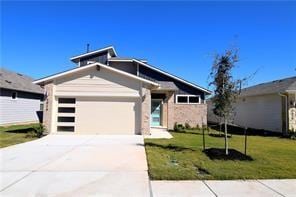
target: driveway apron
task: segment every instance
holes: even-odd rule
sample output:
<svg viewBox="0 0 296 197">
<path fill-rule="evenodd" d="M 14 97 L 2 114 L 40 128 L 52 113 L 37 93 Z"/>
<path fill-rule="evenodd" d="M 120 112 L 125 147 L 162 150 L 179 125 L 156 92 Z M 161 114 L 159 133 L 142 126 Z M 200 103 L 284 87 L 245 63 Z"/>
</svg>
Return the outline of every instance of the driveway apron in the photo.
<svg viewBox="0 0 296 197">
<path fill-rule="evenodd" d="M 0 167 L 1 175 L 0 184 L 1 196 L 104 196 L 150 196 L 149 183 L 145 150 L 142 136 L 130 135 L 60 135 L 49 135 L 41 139 L 1 149 L 0 152 L 1 163 Z"/>
</svg>

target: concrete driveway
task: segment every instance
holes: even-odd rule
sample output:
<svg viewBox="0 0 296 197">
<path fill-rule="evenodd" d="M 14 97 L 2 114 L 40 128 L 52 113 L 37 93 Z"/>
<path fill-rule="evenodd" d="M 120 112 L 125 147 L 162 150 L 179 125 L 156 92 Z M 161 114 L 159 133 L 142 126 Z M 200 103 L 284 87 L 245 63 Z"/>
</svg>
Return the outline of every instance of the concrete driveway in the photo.
<svg viewBox="0 0 296 197">
<path fill-rule="evenodd" d="M 0 182 L 1 196 L 88 196 L 92 195 L 109 196 L 150 196 L 149 187 L 149 182 L 144 144 L 142 136 L 124 136 L 76 135 L 50 135 L 38 140 L 1 149 L 0 151 L 1 161 L 1 169 Z"/>
</svg>

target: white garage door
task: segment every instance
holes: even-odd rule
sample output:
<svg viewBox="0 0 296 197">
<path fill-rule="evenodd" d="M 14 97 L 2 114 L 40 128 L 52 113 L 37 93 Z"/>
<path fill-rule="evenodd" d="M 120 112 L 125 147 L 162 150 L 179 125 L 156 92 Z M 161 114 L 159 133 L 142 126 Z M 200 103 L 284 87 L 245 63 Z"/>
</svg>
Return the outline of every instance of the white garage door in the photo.
<svg viewBox="0 0 296 197">
<path fill-rule="evenodd" d="M 102 98 L 76 98 L 75 127 L 75 132 L 79 133 L 100 134 L 138 134 L 140 130 L 140 107 L 138 98 Z"/>
</svg>

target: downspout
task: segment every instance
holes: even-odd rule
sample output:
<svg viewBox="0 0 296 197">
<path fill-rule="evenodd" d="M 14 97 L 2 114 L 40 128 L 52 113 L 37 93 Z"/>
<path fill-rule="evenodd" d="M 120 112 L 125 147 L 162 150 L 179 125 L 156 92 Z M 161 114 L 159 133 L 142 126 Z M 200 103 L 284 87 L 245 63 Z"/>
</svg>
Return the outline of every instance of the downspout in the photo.
<svg viewBox="0 0 296 197">
<path fill-rule="evenodd" d="M 285 101 L 286 105 L 286 128 L 285 135 L 289 134 L 288 133 L 288 129 L 289 125 L 288 120 L 288 95 L 287 95 L 280 93 L 278 94 L 283 97 L 284 97 L 286 102 Z"/>
</svg>

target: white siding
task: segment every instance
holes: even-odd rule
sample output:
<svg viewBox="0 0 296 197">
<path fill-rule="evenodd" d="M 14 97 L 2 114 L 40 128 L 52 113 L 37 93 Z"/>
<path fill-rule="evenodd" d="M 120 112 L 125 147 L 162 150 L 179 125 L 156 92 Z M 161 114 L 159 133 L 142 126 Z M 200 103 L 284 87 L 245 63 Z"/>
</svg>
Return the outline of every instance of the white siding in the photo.
<svg viewBox="0 0 296 197">
<path fill-rule="evenodd" d="M 18 98 L 14 100 L 10 97 L 4 96 L 0 96 L 0 124 L 20 123 L 25 122 L 38 121 L 37 111 L 41 110 L 40 109 L 40 100 L 36 99 L 20 98 Z"/>
<path fill-rule="evenodd" d="M 120 96 L 135 97 L 139 97 L 140 82 L 134 80 L 116 73 L 111 72 L 102 68 L 98 71 L 95 67 L 90 69 L 86 70 L 77 74 L 56 81 L 56 88 L 55 95 L 58 96 Z"/>
<path fill-rule="evenodd" d="M 262 129 L 272 131 L 282 132 L 282 121 L 281 97 L 278 95 L 264 95 L 260 96 L 246 97 L 245 100 L 241 99 L 237 102 L 235 110 L 234 124 L 241 126 L 246 126 L 251 128 Z"/>
</svg>

